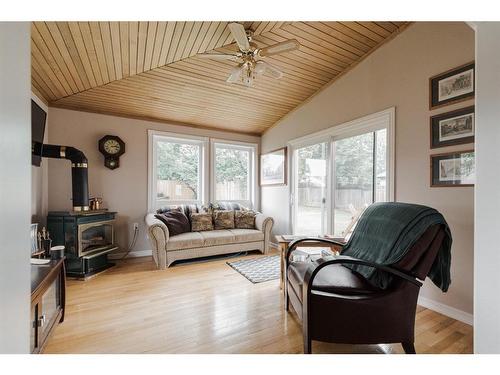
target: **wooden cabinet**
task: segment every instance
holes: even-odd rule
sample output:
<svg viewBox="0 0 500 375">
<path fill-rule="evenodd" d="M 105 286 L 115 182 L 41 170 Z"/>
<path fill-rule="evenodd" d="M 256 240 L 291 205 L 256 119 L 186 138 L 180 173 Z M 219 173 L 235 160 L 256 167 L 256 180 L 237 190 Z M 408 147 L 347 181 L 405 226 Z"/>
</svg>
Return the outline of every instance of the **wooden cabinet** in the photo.
<svg viewBox="0 0 500 375">
<path fill-rule="evenodd" d="M 31 353 L 40 353 L 56 325 L 64 320 L 65 296 L 65 274 L 64 259 L 52 260 L 48 265 L 31 265 L 31 328 L 30 349 Z"/>
</svg>

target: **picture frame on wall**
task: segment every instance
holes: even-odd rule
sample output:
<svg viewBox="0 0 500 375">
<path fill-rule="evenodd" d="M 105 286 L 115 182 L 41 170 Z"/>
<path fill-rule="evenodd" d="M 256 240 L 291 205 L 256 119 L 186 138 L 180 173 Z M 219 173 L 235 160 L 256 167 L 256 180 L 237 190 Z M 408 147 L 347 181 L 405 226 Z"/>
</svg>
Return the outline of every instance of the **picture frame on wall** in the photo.
<svg viewBox="0 0 500 375">
<path fill-rule="evenodd" d="M 474 150 L 467 150 L 431 155 L 430 158 L 431 182 L 431 187 L 474 186 L 475 182 L 475 155 Z"/>
<path fill-rule="evenodd" d="M 260 186 L 269 186 L 286 185 L 287 181 L 287 148 L 286 147 L 277 149 L 261 155 L 260 160 Z"/>
<path fill-rule="evenodd" d="M 475 128 L 475 106 L 470 106 L 461 109 L 440 114 L 430 117 L 430 146 L 432 149 L 442 147 L 472 143 L 474 142 Z"/>
<path fill-rule="evenodd" d="M 475 77 L 475 62 L 471 62 L 466 64 L 429 78 L 429 93 L 430 101 L 429 106 L 431 110 L 446 105 L 463 101 L 474 97 L 475 93 L 475 85 L 474 81 Z"/>
</svg>

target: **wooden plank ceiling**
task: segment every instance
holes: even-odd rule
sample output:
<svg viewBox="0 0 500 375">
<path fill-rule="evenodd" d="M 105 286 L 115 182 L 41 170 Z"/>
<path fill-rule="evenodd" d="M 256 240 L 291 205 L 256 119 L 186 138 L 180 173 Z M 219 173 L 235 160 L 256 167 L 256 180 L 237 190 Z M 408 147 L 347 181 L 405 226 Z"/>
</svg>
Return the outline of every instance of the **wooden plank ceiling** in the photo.
<svg viewBox="0 0 500 375">
<path fill-rule="evenodd" d="M 246 28 L 254 29 L 254 41 L 261 47 L 290 39 L 297 39 L 301 45 L 299 50 L 265 58 L 269 62 L 282 70 L 284 74 L 278 81 L 268 76 L 259 77 L 251 88 L 224 82 L 237 63 L 198 58 L 196 54 L 214 51 L 225 52 L 237 49 L 226 22 L 33 22 L 32 27 L 32 90 L 51 106 L 130 117 L 149 119 L 256 134 L 260 134 L 327 83 L 346 71 L 407 26 L 407 22 L 243 22 Z"/>
</svg>

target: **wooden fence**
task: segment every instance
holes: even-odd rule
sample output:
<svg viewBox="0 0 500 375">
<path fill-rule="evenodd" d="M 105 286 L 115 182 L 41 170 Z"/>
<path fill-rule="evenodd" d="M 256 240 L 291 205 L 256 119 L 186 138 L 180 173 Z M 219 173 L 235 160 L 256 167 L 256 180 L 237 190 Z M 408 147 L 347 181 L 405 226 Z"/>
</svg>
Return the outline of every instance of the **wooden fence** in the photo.
<svg viewBox="0 0 500 375">
<path fill-rule="evenodd" d="M 335 207 L 341 209 L 347 209 L 351 203 L 355 207 L 361 207 L 366 203 L 372 203 L 372 189 L 352 188 L 348 189 L 335 189 Z M 299 201 L 301 206 L 314 207 L 321 207 L 321 200 L 326 194 L 325 189 L 320 187 L 306 187 L 302 188 L 298 188 Z M 382 189 L 377 189 L 376 196 L 376 201 L 383 201 L 385 197 L 385 191 L 383 187 Z"/>
<path fill-rule="evenodd" d="M 195 194 L 189 187 L 188 185 L 180 181 L 162 180 L 157 180 L 157 195 L 172 200 L 183 200 L 196 199 Z M 232 181 L 225 182 L 216 184 L 216 197 L 220 197 L 224 200 L 247 200 L 246 193 L 239 184 Z"/>
</svg>

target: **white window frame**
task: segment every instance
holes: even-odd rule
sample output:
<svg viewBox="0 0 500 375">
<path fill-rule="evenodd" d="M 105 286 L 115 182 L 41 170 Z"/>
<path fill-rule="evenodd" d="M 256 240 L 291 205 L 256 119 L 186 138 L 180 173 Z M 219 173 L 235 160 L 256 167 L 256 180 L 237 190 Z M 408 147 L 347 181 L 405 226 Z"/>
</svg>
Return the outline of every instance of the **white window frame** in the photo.
<svg viewBox="0 0 500 375">
<path fill-rule="evenodd" d="M 386 168 L 387 174 L 386 195 L 388 201 L 394 201 L 395 196 L 395 106 L 351 121 L 340 124 L 312 134 L 289 141 L 287 145 L 289 149 L 288 155 L 291 155 L 289 169 L 291 177 L 290 196 L 289 227 L 290 233 L 294 233 L 295 221 L 295 195 L 297 172 L 296 150 L 305 147 L 318 143 L 328 142 L 328 154 L 327 159 L 328 167 L 327 176 L 326 199 L 327 214 L 327 233 L 333 233 L 333 210 L 334 204 L 332 191 L 334 180 L 334 168 L 332 146 L 333 142 L 341 139 L 379 130 L 386 129 L 387 133 L 387 163 Z"/>
<path fill-rule="evenodd" d="M 156 211 L 161 205 L 192 204 L 205 204 L 208 202 L 209 180 L 208 165 L 209 145 L 209 138 L 154 130 L 148 130 L 148 212 Z M 199 157 L 200 179 L 200 183 L 197 200 L 164 200 L 164 204 L 158 205 L 158 201 L 156 191 L 157 183 L 157 161 L 156 154 L 157 142 L 161 140 L 179 142 L 179 143 L 199 145 L 201 150 Z"/>
<path fill-rule="evenodd" d="M 249 181 L 248 185 L 249 193 L 249 200 L 219 200 L 221 201 L 238 203 L 249 208 L 258 209 L 257 205 L 258 199 L 257 172 L 258 171 L 257 158 L 258 145 L 254 143 L 243 142 L 218 139 L 210 139 L 210 177 L 211 185 L 210 202 L 217 202 L 216 195 L 215 160 L 216 162 L 215 154 L 216 146 L 219 145 L 228 148 L 237 149 L 247 151 L 250 153 L 249 166 Z"/>
</svg>

